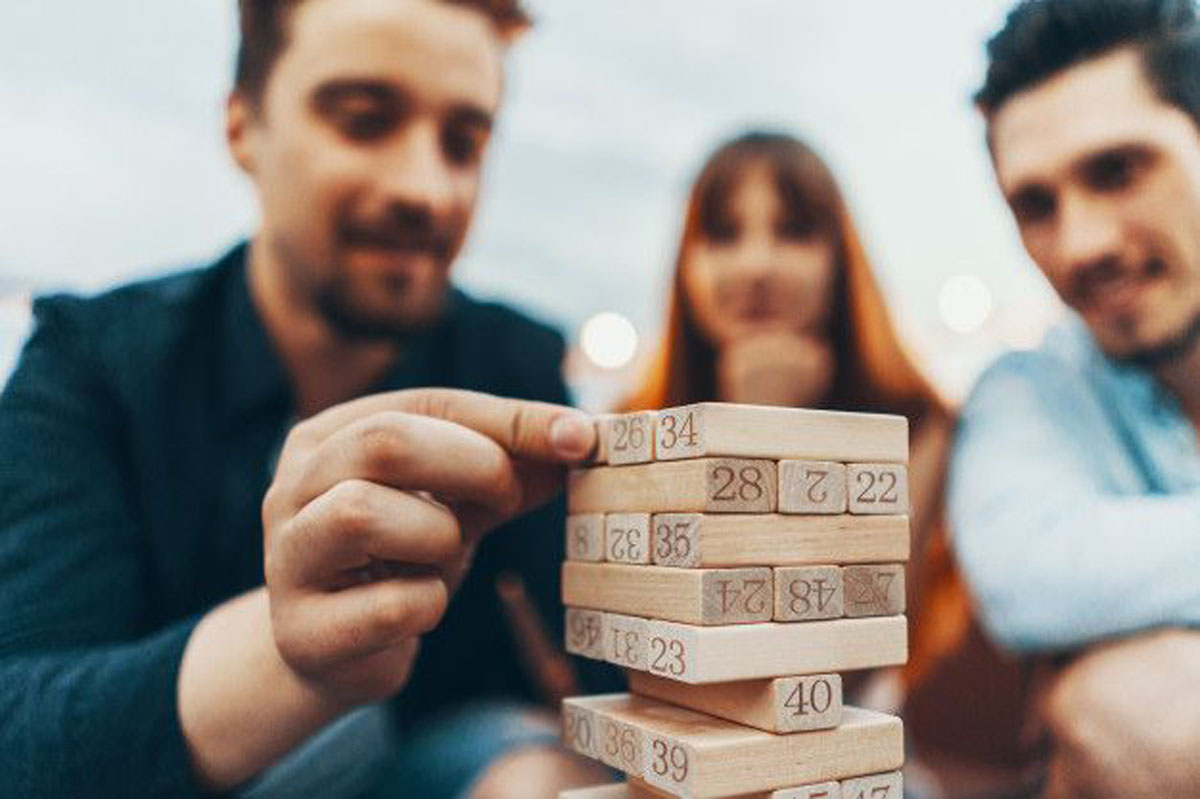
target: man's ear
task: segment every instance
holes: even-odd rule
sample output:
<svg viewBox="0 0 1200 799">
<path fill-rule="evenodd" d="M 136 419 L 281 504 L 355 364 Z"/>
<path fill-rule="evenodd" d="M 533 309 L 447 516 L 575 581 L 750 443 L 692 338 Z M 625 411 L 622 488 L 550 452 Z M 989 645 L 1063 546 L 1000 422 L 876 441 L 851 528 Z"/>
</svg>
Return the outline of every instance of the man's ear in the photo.
<svg viewBox="0 0 1200 799">
<path fill-rule="evenodd" d="M 258 111 L 241 91 L 235 90 L 229 96 L 226 103 L 225 130 L 227 145 L 234 160 L 247 175 L 254 176 L 257 168 Z"/>
</svg>

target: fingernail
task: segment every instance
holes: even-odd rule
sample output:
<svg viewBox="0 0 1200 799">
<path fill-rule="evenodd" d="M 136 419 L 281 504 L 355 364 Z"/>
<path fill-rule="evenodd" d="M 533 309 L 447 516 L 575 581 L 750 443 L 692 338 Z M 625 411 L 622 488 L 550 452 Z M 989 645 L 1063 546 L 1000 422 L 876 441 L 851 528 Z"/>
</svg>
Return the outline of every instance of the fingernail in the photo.
<svg viewBox="0 0 1200 799">
<path fill-rule="evenodd" d="M 558 455 L 569 458 L 578 459 L 587 456 L 594 447 L 595 429 L 590 418 L 582 413 L 568 412 L 560 415 L 552 421 L 549 432 L 549 439 L 551 446 Z"/>
</svg>

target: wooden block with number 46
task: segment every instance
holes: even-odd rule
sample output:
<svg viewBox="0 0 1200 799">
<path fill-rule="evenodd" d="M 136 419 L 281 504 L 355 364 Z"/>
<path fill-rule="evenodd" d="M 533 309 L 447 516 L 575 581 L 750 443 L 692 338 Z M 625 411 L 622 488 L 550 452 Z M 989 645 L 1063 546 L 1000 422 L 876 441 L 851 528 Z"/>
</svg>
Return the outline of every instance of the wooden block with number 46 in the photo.
<svg viewBox="0 0 1200 799">
<path fill-rule="evenodd" d="M 716 403 L 700 404 L 662 410 L 657 413 L 655 455 L 658 461 L 702 457 L 730 457 L 847 462 L 871 461 L 901 463 L 908 461 L 908 426 L 905 417 L 883 415 Z"/>
<path fill-rule="evenodd" d="M 898 769 L 904 762 L 901 719 L 855 708 L 846 708 L 842 724 L 836 728 L 791 735 L 772 734 L 653 700 L 627 695 L 610 695 L 565 700 L 564 709 L 569 707 L 640 731 L 642 773 L 630 772 L 657 788 L 685 799 L 713 799 Z"/>
<path fill-rule="evenodd" d="M 568 507 L 571 514 L 604 513 L 644 513 L 689 512 L 728 513 L 772 513 L 776 510 L 777 468 L 774 461 L 717 458 L 624 466 L 595 467 L 575 470 L 570 475 L 568 489 Z"/>
<path fill-rule="evenodd" d="M 843 712 L 842 676 L 835 674 L 810 675 L 703 685 L 687 684 L 645 673 L 628 672 L 629 687 L 632 693 L 705 713 L 762 730 L 781 734 L 832 728 L 840 725 Z"/>
<path fill-rule="evenodd" d="M 687 570 L 653 566 L 635 566 L 609 563 L 601 564 L 566 562 L 562 568 L 562 600 L 568 607 L 583 608 L 699 625 L 735 624 L 768 621 L 772 618 L 774 599 L 771 568 Z"/>
</svg>

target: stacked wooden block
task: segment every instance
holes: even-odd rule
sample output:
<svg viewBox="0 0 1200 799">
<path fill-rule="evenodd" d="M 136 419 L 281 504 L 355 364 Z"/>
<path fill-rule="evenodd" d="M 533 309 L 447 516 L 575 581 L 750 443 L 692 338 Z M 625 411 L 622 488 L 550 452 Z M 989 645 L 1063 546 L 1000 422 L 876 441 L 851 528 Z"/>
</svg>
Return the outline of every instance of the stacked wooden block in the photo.
<svg viewBox="0 0 1200 799">
<path fill-rule="evenodd" d="M 564 799 L 771 797 L 775 799 L 902 799 L 903 737 L 901 719 L 843 705 L 841 672 L 902 664 L 907 659 L 904 564 L 909 556 L 906 419 L 899 417 L 706 403 L 661 411 L 607 417 L 602 422 L 599 464 L 571 474 L 568 497 L 567 560 L 563 569 L 563 598 L 567 608 L 567 648 L 574 654 L 612 662 L 628 670 L 632 693 L 567 699 L 562 710 L 566 745 L 628 774 L 628 783 L 564 793 Z"/>
</svg>

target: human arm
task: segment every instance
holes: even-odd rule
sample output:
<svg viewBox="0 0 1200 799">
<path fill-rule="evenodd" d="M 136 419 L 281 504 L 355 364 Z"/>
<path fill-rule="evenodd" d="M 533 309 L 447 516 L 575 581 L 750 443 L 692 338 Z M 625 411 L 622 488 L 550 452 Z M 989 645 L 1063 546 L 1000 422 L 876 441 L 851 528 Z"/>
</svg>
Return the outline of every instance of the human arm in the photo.
<svg viewBox="0 0 1200 799">
<path fill-rule="evenodd" d="M 1163 626 L 1200 624 L 1200 584 L 1194 578 L 1200 562 L 1200 494 L 1118 494 L 1108 487 L 1096 437 L 1107 434 L 1103 410 L 1081 384 L 1080 376 L 1037 353 L 1004 358 L 984 376 L 964 409 L 955 446 L 950 479 L 950 512 L 955 548 L 990 634 L 1006 648 L 1035 652 L 1073 649 L 1098 640 Z"/>
</svg>

